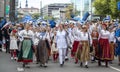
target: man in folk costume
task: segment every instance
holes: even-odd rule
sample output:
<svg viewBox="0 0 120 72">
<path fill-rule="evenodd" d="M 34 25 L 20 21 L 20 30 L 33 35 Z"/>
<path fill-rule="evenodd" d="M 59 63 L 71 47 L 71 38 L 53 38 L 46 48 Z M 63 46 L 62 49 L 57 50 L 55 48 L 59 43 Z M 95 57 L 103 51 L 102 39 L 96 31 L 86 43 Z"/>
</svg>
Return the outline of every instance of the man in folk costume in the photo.
<svg viewBox="0 0 120 72">
<path fill-rule="evenodd" d="M 48 57 L 48 48 L 46 42 L 46 29 L 41 27 L 41 32 L 39 34 L 39 42 L 37 48 L 37 62 L 41 64 L 39 65 L 42 67 L 47 67 Z"/>
<path fill-rule="evenodd" d="M 90 54 L 89 56 L 90 50 L 89 46 L 93 44 L 92 43 L 91 35 L 88 33 L 86 25 L 84 25 L 83 24 L 82 29 L 80 36 L 80 42 L 78 48 L 77 47 L 76 57 L 81 61 L 80 65 L 82 68 L 83 64 L 84 61 L 85 65 L 85 68 L 88 68 L 88 62 L 90 59 Z"/>
<path fill-rule="evenodd" d="M 115 55 L 118 56 L 118 62 L 119 60 L 118 64 L 120 67 L 120 25 L 119 25 L 115 32 L 116 42 L 116 44 Z"/>
<path fill-rule="evenodd" d="M 24 66 L 30 62 L 32 62 L 33 56 L 33 51 L 32 46 L 33 44 L 32 39 L 34 35 L 33 31 L 30 30 L 30 26 L 31 25 L 27 24 L 25 25 L 25 29 L 20 32 L 19 34 L 22 38 L 23 36 L 23 39 L 20 52 L 18 56 L 18 62 L 23 62 L 23 67 L 26 67 Z"/>
<path fill-rule="evenodd" d="M 98 65 L 101 66 L 101 61 L 104 61 L 105 62 L 105 66 L 108 67 L 108 60 L 109 62 L 111 58 L 110 49 L 109 39 L 110 33 L 107 29 L 107 25 L 106 24 L 102 24 L 102 29 L 99 34 L 99 49 L 98 56 L 95 57 L 100 61 L 98 61 Z"/>
</svg>

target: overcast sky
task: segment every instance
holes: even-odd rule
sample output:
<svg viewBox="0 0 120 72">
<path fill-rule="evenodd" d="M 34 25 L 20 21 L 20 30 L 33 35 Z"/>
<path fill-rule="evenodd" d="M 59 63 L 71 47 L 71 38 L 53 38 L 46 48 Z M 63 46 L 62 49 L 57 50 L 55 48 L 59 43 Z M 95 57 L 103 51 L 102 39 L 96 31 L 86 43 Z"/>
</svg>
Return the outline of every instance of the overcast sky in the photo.
<svg viewBox="0 0 120 72">
<path fill-rule="evenodd" d="M 42 7 L 43 6 L 54 3 L 70 3 L 72 1 L 70 0 L 42 0 Z M 41 0 L 28 0 L 28 7 L 33 7 L 40 8 L 40 2 Z M 21 7 L 24 8 L 25 6 L 25 4 L 26 0 L 19 0 L 19 5 L 18 3 L 19 6 L 17 7 L 20 7 L 20 1 L 21 3 Z"/>
</svg>

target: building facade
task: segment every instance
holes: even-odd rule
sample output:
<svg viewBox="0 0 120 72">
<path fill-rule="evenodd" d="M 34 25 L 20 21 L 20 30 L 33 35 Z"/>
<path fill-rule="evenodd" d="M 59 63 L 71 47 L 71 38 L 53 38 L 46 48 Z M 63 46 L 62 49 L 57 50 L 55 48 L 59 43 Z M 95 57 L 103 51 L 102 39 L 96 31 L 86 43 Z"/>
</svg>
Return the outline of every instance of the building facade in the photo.
<svg viewBox="0 0 120 72">
<path fill-rule="evenodd" d="M 93 9 L 92 2 L 95 0 L 72 0 L 70 1 L 74 4 L 74 8 L 75 6 L 77 10 L 80 11 L 80 17 L 82 18 L 85 13 L 88 12 L 92 15 L 93 11 Z M 91 19 L 91 16 L 88 18 Z"/>
<path fill-rule="evenodd" d="M 3 17 L 4 17 L 5 13 L 4 4 L 4 0 L 0 0 L 0 18 Z"/>
<path fill-rule="evenodd" d="M 37 13 L 39 13 L 39 9 L 37 8 L 32 7 L 30 8 L 18 8 L 18 12 L 23 14 L 28 13 L 32 14 Z"/>
<path fill-rule="evenodd" d="M 49 5 L 47 5 L 42 8 L 42 14 L 43 14 L 43 16 L 53 16 L 53 17 L 57 17 L 57 18 L 63 17 L 63 16 L 61 16 L 62 14 L 61 14 L 61 10 L 64 10 L 66 7 L 68 7 L 70 4 L 64 4 L 64 3 L 54 3 L 54 4 L 49 4 Z M 65 16 L 65 15 L 64 16 Z"/>
</svg>

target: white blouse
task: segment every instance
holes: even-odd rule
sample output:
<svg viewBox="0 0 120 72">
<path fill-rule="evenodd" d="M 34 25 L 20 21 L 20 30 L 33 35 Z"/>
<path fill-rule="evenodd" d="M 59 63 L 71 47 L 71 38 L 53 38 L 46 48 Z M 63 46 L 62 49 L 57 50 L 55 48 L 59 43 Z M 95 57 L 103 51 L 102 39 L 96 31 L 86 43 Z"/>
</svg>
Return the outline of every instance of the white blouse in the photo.
<svg viewBox="0 0 120 72">
<path fill-rule="evenodd" d="M 26 31 L 28 30 L 24 30 L 20 31 L 19 35 L 24 38 L 31 38 L 31 40 L 34 36 L 34 35 L 33 31 L 30 30 Z"/>
<path fill-rule="evenodd" d="M 100 35 L 99 38 L 108 39 L 109 39 L 110 33 L 109 31 L 101 30 L 100 34 L 98 35 Z"/>
<path fill-rule="evenodd" d="M 109 42 L 114 42 L 115 43 L 116 42 L 115 33 L 116 32 L 111 32 L 109 38 Z"/>
<path fill-rule="evenodd" d="M 83 33 L 85 32 L 81 32 L 80 35 L 80 41 L 89 41 L 92 46 L 92 40 L 91 35 L 87 32 Z"/>
</svg>

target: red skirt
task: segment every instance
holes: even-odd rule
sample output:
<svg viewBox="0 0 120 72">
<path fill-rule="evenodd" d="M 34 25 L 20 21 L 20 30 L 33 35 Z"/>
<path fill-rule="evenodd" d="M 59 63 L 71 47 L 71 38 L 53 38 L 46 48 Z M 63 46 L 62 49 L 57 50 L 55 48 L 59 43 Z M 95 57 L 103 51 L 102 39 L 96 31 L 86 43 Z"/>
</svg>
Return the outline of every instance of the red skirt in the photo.
<svg viewBox="0 0 120 72">
<path fill-rule="evenodd" d="M 93 45 L 92 45 L 94 49 L 93 49 L 95 53 L 94 52 L 95 57 L 98 53 L 98 39 L 93 39 Z"/>
<path fill-rule="evenodd" d="M 77 50 L 79 43 L 79 41 L 74 41 L 72 50 L 71 51 L 71 55 L 72 57 L 76 55 L 75 54 Z"/>
<path fill-rule="evenodd" d="M 99 43 L 99 45 L 98 52 L 99 50 L 98 59 L 103 60 L 111 60 L 110 47 L 109 40 L 108 39 L 104 39 L 100 38 Z"/>
</svg>

